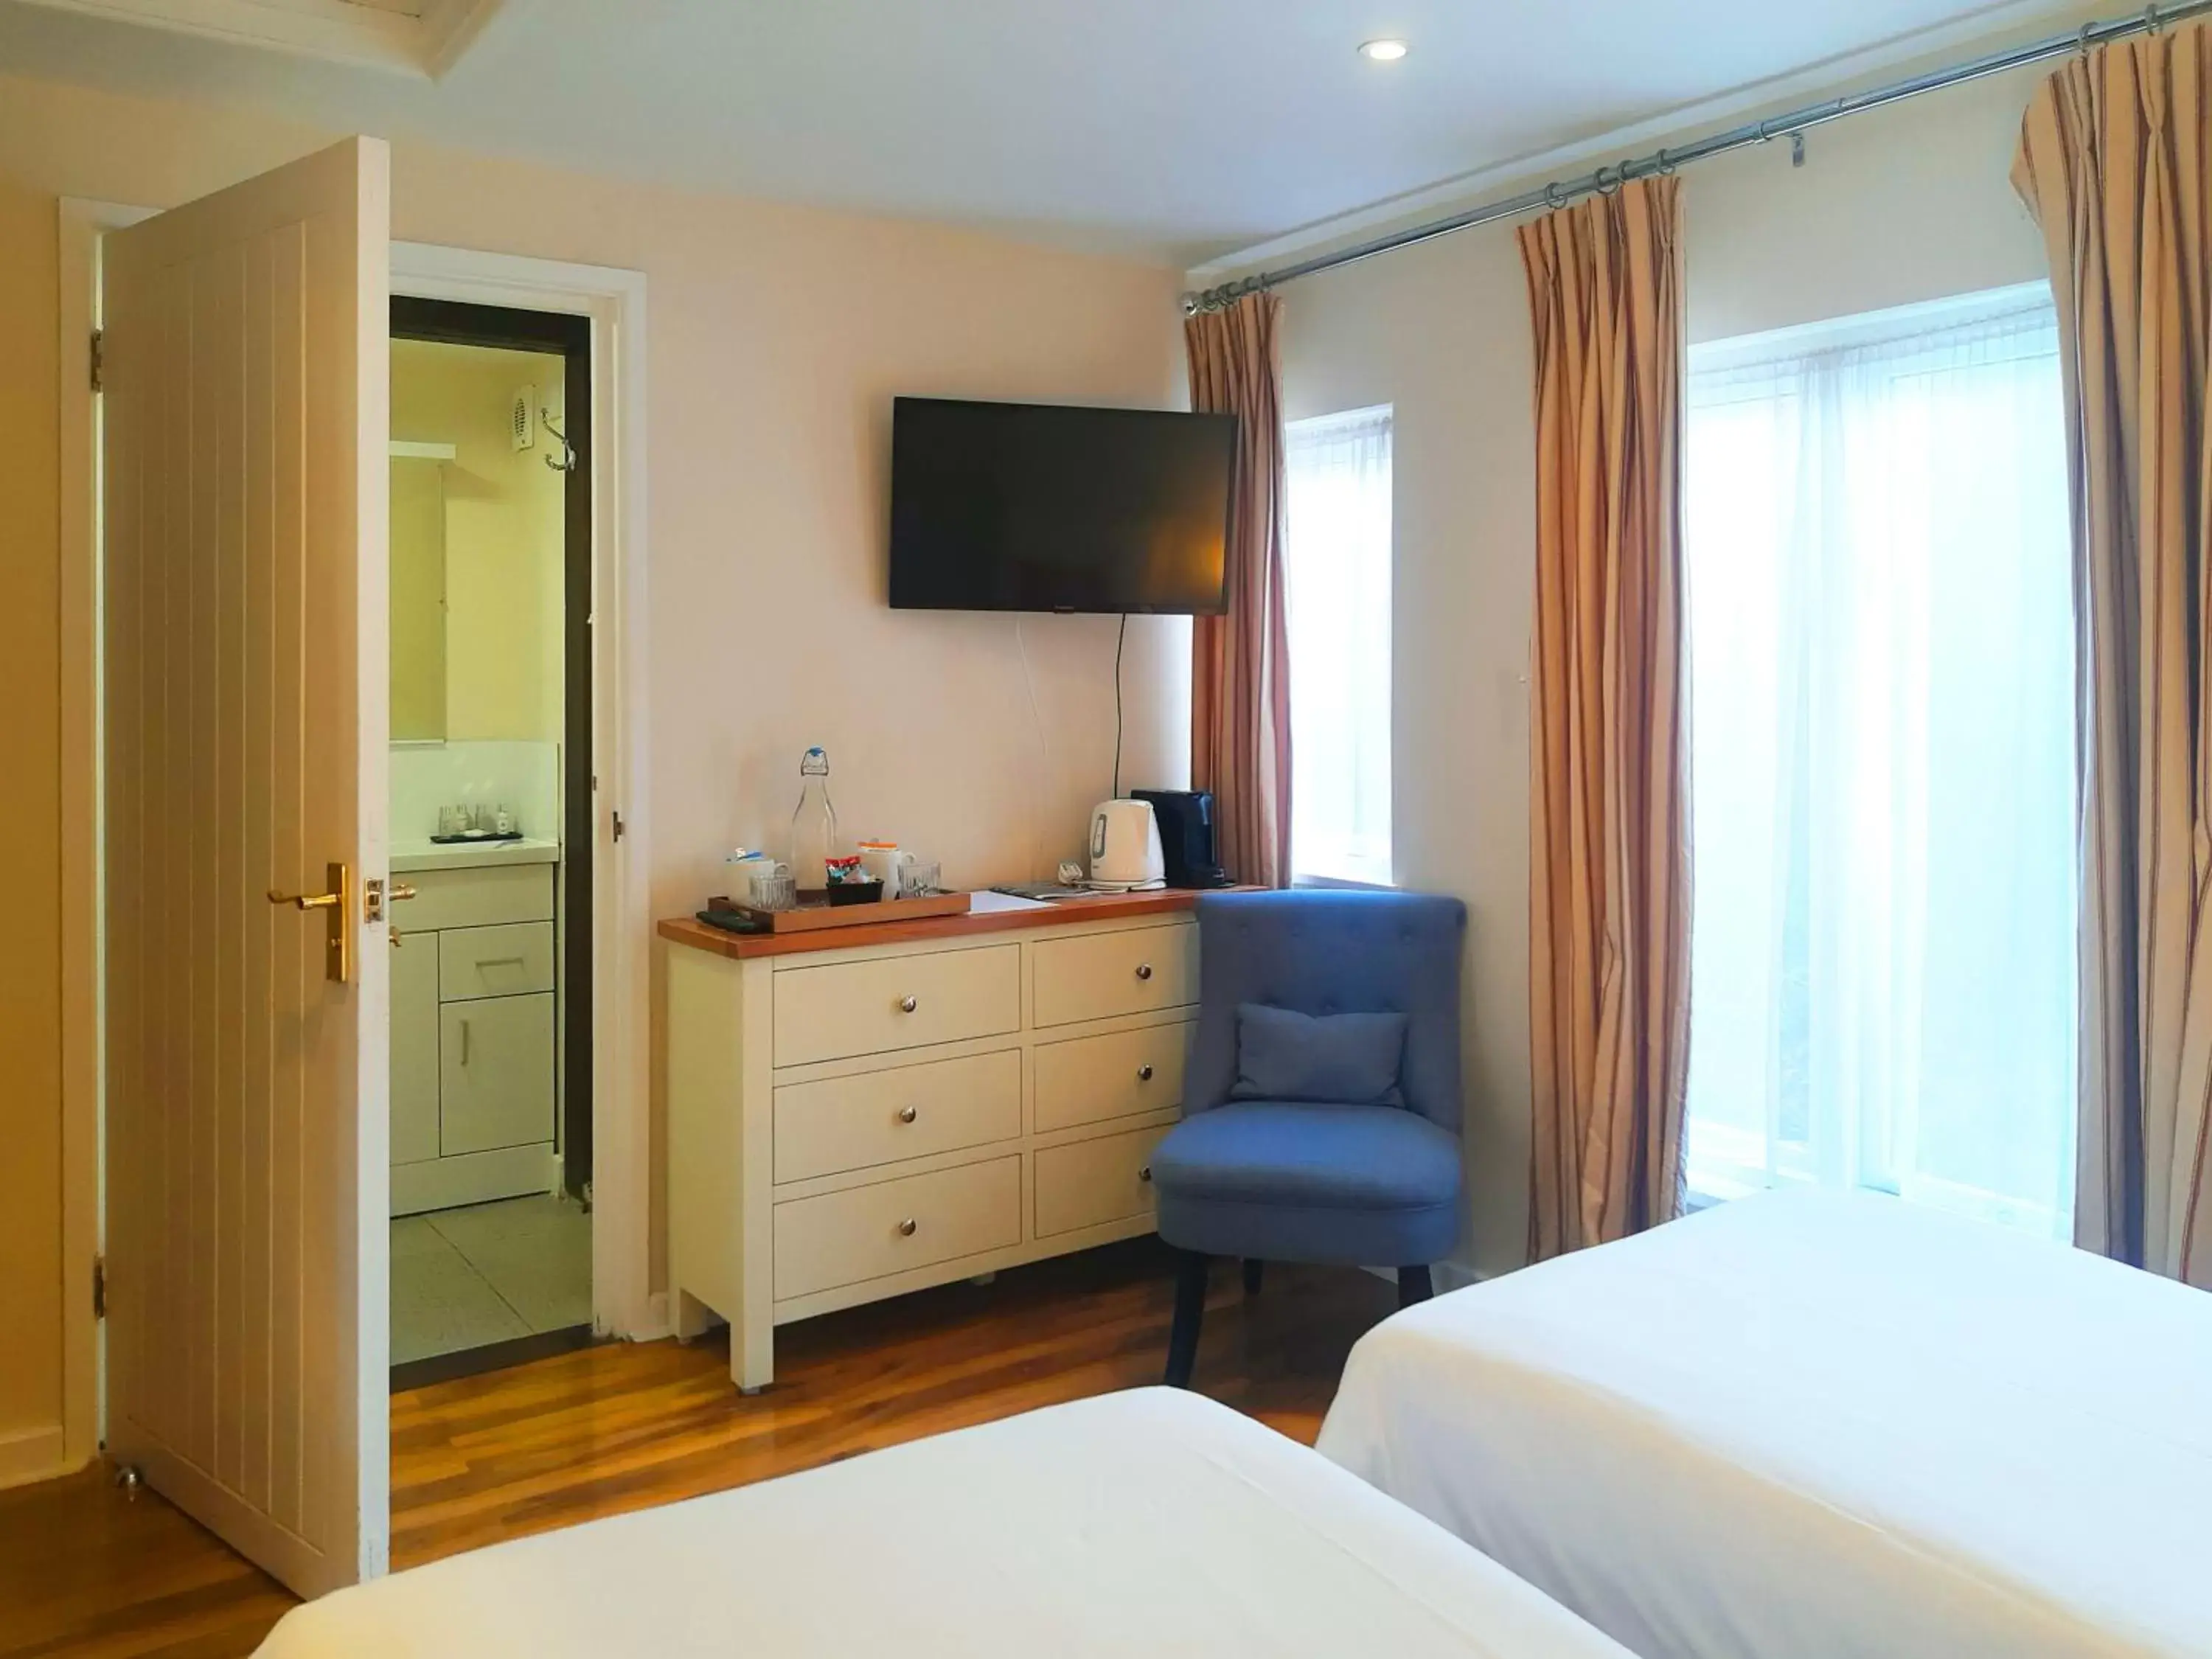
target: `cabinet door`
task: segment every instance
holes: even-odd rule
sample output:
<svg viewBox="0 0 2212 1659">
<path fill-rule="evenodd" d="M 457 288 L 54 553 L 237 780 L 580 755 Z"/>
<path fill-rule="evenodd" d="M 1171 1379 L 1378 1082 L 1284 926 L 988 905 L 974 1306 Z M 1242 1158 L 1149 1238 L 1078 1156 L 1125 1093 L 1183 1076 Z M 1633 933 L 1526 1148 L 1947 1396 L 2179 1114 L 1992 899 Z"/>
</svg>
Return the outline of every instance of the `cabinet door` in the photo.
<svg viewBox="0 0 2212 1659">
<path fill-rule="evenodd" d="M 440 1154 L 439 956 L 436 934 L 423 934 L 408 939 L 391 959 L 391 1162 L 396 1165 L 435 1159 Z"/>
<path fill-rule="evenodd" d="M 446 1004 L 441 1010 L 441 1152 L 447 1156 L 552 1140 L 555 1087 L 554 995 L 543 994 Z"/>
</svg>

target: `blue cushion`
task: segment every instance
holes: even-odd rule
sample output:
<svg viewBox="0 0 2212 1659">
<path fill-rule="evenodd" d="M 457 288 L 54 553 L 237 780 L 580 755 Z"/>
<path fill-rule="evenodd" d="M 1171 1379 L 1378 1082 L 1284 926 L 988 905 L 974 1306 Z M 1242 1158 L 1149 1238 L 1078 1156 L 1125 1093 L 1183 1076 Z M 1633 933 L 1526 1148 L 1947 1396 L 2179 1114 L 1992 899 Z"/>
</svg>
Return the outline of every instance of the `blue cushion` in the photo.
<svg viewBox="0 0 2212 1659">
<path fill-rule="evenodd" d="M 1458 1241 L 1462 1176 L 1458 1138 L 1410 1110 L 1292 1103 L 1239 1103 L 1192 1115 L 1163 1138 L 1152 1158 L 1160 1236 L 1171 1245 L 1210 1255 L 1239 1255 L 1270 1260 L 1384 1266 L 1425 1264 L 1448 1258 Z"/>
<path fill-rule="evenodd" d="M 1239 1103 L 1189 1117 L 1162 1139 L 1152 1158 L 1154 1183 L 1160 1191 L 1195 1197 L 1260 1199 L 1355 1208 L 1418 1207 L 1456 1198 L 1462 1175 L 1458 1138 L 1407 1110 L 1373 1107 L 1336 1107 L 1301 1103 Z"/>
<path fill-rule="evenodd" d="M 1406 1015 L 1395 1012 L 1353 1012 L 1316 1017 L 1289 1009 L 1249 1003 L 1238 1006 L 1238 1076 L 1230 1092 L 1231 1099 L 1399 1107 L 1404 1103 L 1397 1083 L 1407 1027 Z"/>
</svg>

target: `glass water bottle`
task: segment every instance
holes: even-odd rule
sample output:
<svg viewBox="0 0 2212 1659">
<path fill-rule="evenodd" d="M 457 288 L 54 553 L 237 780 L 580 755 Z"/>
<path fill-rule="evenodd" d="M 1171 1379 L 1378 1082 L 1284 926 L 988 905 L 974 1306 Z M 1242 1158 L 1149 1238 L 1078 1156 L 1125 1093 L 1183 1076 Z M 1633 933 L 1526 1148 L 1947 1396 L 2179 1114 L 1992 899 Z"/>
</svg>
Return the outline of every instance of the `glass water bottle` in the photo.
<svg viewBox="0 0 2212 1659">
<path fill-rule="evenodd" d="M 817 744 L 805 751 L 799 769 L 802 779 L 801 795 L 793 815 L 787 863 L 795 884 L 802 890 L 823 889 L 827 884 L 826 864 L 842 854 L 836 816 L 828 787 L 830 764 L 825 750 Z"/>
</svg>

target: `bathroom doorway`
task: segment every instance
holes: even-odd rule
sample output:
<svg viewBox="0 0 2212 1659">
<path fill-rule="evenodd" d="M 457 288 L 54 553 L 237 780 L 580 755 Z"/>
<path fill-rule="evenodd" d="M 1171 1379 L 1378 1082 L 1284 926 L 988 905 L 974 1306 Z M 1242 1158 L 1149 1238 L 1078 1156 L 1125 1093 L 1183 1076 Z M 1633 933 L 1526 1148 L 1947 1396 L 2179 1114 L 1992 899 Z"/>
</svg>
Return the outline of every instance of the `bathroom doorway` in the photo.
<svg viewBox="0 0 2212 1659">
<path fill-rule="evenodd" d="M 592 1340 L 592 927 L 591 321 L 583 316 L 415 297 L 391 301 L 391 838 L 396 906 L 392 988 L 392 1368 L 394 1389 L 490 1370 Z"/>
</svg>

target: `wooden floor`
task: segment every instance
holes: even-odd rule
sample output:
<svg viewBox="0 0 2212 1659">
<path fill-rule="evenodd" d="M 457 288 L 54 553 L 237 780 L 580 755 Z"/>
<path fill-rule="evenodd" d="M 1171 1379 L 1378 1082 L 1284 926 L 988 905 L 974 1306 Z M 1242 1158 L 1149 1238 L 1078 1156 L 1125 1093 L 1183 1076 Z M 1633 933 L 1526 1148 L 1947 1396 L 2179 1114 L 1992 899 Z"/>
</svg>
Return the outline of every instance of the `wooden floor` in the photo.
<svg viewBox="0 0 2212 1659">
<path fill-rule="evenodd" d="M 392 1413 L 392 1553 L 402 1567 L 515 1536 L 748 1483 L 1058 1401 L 1158 1381 L 1172 1297 L 1166 1252 L 1150 1239 L 1012 1271 L 989 1286 L 955 1285 L 789 1327 L 778 1333 L 778 1384 L 748 1400 L 729 1383 L 726 1343 L 609 1345 L 394 1396 Z M 99 1471 L 0 1496 L 0 1655 L 145 1656 L 198 1659 L 249 1654 L 292 1598 L 151 1493 L 128 1498 Z M 1277 1267 L 1249 1302 L 1227 1265 L 1218 1265 L 1195 1380 L 1200 1390 L 1310 1443 L 1353 1340 L 1395 1304 L 1389 1285 L 1358 1272 Z"/>
</svg>

